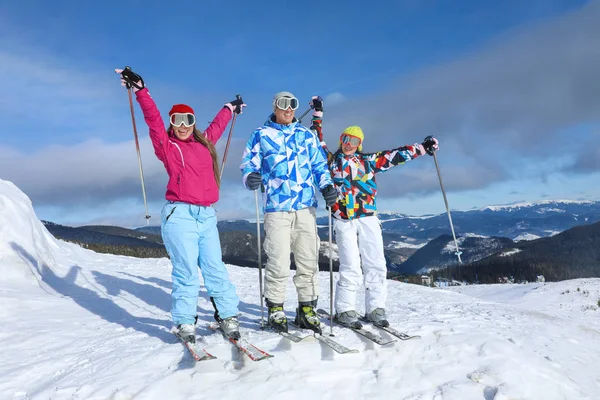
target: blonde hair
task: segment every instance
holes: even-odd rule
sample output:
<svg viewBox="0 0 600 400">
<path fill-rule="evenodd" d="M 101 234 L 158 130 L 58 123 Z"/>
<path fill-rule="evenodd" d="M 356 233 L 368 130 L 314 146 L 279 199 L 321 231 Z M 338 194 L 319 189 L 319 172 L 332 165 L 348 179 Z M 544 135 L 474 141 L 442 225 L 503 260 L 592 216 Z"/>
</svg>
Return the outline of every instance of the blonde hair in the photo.
<svg viewBox="0 0 600 400">
<path fill-rule="evenodd" d="M 214 144 L 207 139 L 203 132 L 202 132 L 194 125 L 193 135 L 195 140 L 203 145 L 208 149 L 211 156 L 213 163 L 214 177 L 218 188 L 220 189 L 220 185 L 221 181 L 219 165 L 217 152 Z M 173 131 L 173 125 L 170 125 L 167 131 Z"/>
</svg>

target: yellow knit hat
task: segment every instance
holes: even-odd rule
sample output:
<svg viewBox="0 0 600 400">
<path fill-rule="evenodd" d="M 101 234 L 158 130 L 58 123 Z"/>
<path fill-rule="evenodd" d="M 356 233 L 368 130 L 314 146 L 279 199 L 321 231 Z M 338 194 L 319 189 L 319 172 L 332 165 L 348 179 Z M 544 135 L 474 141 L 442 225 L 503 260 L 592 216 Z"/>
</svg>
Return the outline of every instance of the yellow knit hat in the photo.
<svg viewBox="0 0 600 400">
<path fill-rule="evenodd" d="M 364 134 L 362 130 L 359 126 L 350 126 L 345 129 L 340 136 L 339 143 L 340 148 L 342 144 L 342 136 L 345 135 L 352 136 L 360 139 L 361 143 L 358 147 L 358 151 L 362 151 L 362 143 L 364 140 Z"/>
</svg>

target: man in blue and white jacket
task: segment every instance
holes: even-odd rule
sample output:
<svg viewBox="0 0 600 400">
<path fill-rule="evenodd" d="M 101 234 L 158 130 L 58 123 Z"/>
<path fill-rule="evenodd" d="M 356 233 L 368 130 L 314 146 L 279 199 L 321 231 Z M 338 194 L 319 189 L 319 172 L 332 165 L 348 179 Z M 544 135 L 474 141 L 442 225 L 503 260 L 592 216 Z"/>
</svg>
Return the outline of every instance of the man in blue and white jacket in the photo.
<svg viewBox="0 0 600 400">
<path fill-rule="evenodd" d="M 316 189 L 321 191 L 328 207 L 335 204 L 337 193 L 327 166 L 327 159 L 316 135 L 298 122 L 294 115 L 299 103 L 293 94 L 285 91 L 275 94 L 272 113 L 264 125 L 253 132 L 246 145 L 241 166 L 244 185 L 250 190 L 258 190 L 263 184 L 265 189 L 263 195 L 265 239 L 264 249 L 268 259 L 265 269 L 265 294 L 268 310 L 268 326 L 274 330 L 287 332 L 288 327 L 283 305 L 286 295 L 286 286 L 290 271 L 290 251 L 294 254 L 296 273 L 293 280 L 298 296 L 296 323 L 300 326 L 320 333 L 320 322 L 315 310 L 319 291 L 318 278 L 318 256 L 319 242 L 316 223 Z"/>
</svg>

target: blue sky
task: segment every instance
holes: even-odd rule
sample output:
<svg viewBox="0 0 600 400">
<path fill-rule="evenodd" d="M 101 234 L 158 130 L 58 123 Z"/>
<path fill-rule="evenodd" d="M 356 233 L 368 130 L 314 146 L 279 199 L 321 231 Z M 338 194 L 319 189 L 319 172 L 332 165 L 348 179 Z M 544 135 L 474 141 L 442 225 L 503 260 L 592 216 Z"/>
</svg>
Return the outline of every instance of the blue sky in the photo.
<svg viewBox="0 0 600 400">
<path fill-rule="evenodd" d="M 463 210 L 492 204 L 549 199 L 600 199 L 600 80 L 597 75 L 600 68 L 600 3 L 596 1 L 457 1 L 411 0 L 387 2 L 330 1 L 326 2 L 158 1 L 51 2 L 22 0 L 1 2 L 0 21 L 0 179 L 12 181 L 30 197 L 40 218 L 71 225 L 101 223 L 137 226 L 146 222 L 127 96 L 112 69 L 130 65 L 143 76 L 164 116 L 173 103 L 189 103 L 195 110 L 202 129 L 223 105 L 240 92 L 249 107 L 237 120 L 226 167 L 218 210 L 220 219 L 253 217 L 253 194 L 242 187 L 239 166 L 242 149 L 250 133 L 268 117 L 274 92 L 291 91 L 306 105 L 313 94 L 325 97 L 324 138 L 334 146 L 344 126 L 360 125 L 365 132 L 364 151 L 378 151 L 416 142 L 433 133 L 441 142 L 438 159 L 451 208 Z M 433 160 L 423 157 L 379 176 L 379 209 L 415 215 L 446 212 Z M 152 223 L 158 224 L 166 183 L 164 168 L 154 157 L 143 119 L 136 104 L 136 114 Z"/>
</svg>

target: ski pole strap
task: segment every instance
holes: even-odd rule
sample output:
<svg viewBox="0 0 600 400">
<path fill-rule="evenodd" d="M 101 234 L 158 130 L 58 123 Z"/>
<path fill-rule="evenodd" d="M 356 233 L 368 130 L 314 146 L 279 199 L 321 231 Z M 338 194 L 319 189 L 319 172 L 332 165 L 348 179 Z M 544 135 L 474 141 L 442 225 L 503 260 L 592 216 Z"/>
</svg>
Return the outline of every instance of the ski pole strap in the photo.
<svg viewBox="0 0 600 400">
<path fill-rule="evenodd" d="M 144 88 L 145 86 L 144 82 L 141 76 L 132 71 L 130 66 L 126 66 L 124 70 L 122 71 L 121 76 L 125 81 L 127 89 L 134 87 L 140 90 Z"/>
</svg>

